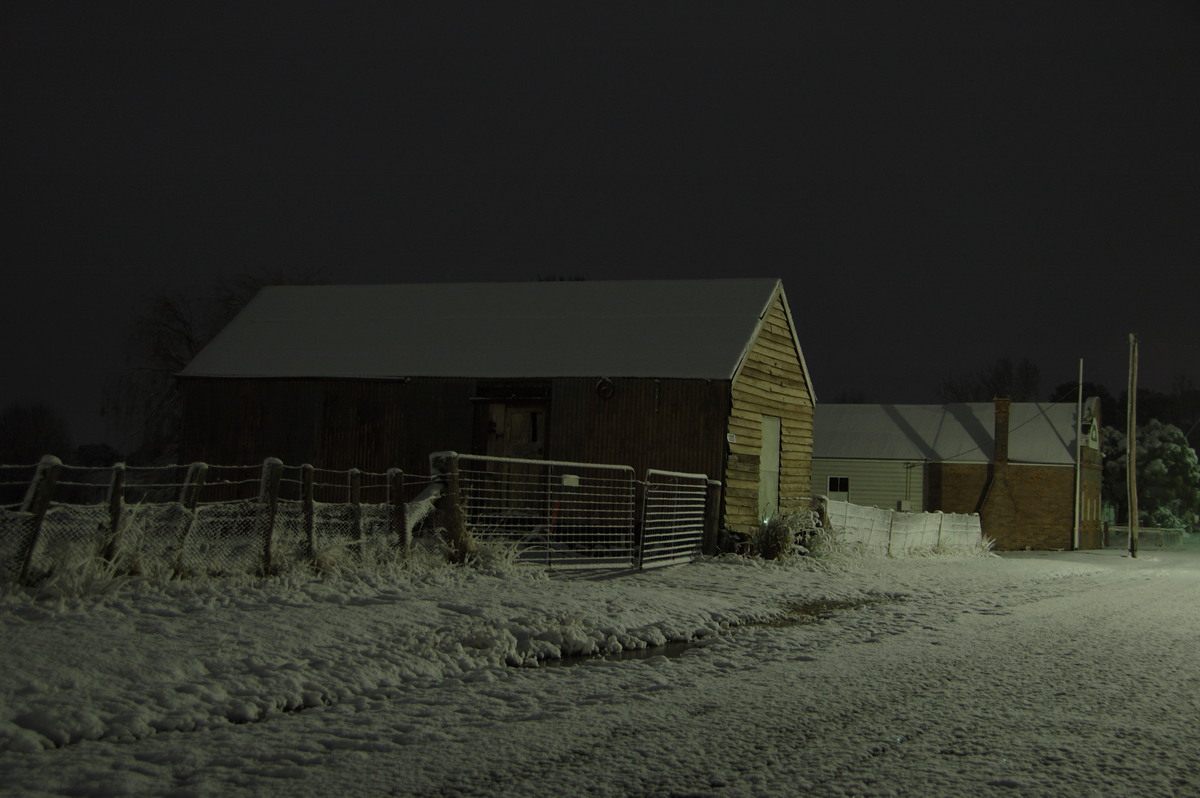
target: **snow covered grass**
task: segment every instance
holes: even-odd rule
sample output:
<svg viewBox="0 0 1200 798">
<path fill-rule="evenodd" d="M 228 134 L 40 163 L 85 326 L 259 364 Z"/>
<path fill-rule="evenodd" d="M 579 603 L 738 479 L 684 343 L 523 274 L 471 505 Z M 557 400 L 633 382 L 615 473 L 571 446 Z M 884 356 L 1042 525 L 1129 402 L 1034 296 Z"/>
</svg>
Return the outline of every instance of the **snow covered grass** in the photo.
<svg viewBox="0 0 1200 798">
<path fill-rule="evenodd" d="M 752 539 L 754 551 L 764 558 L 770 560 L 774 560 L 791 555 L 797 543 L 792 529 L 787 520 L 779 516 L 775 516 L 763 522 L 755 532 Z"/>
<path fill-rule="evenodd" d="M 600 794 L 701 793 L 727 784 L 734 793 L 792 794 L 806 785 L 844 785 L 819 794 L 888 794 L 846 775 L 888 765 L 888 751 L 920 748 L 931 772 L 899 758 L 891 778 L 934 778 L 933 792 L 959 795 L 972 762 L 998 750 L 1015 757 L 1008 721 L 1036 731 L 1055 720 L 1021 714 L 1027 692 L 1033 713 L 1079 682 L 1069 671 L 1042 682 L 1076 660 L 1093 669 L 1097 657 L 1063 621 L 1076 615 L 1106 645 L 1104 681 L 1154 679 L 1145 656 L 1158 651 L 1173 679 L 1186 678 L 1173 637 L 1188 633 L 1175 615 L 1162 630 L 1142 624 L 1137 644 L 1125 647 L 1101 626 L 1104 595 L 1121 586 L 1158 592 L 1135 607 L 1193 606 L 1193 597 L 1167 581 L 1150 552 L 1134 564 L 1113 552 L 927 555 L 903 560 L 830 546 L 812 556 L 771 561 L 741 556 L 708 557 L 687 565 L 633 574 L 555 573 L 517 562 L 513 548 L 484 544 L 466 564 L 451 565 L 437 543 L 425 539 L 408 558 L 368 569 L 346 562 L 325 575 L 300 569 L 266 579 L 221 576 L 169 581 L 132 577 L 76 583 L 68 589 L 7 590 L 0 603 L 0 776 L 13 794 L 319 794 L 335 789 L 357 794 L 501 794 L 593 788 Z M 1024 767 L 997 761 L 985 778 L 1022 784 Z M 972 707 L 955 728 L 938 726 L 963 704 L 997 695 L 1005 700 Z M 631 650 L 659 654 L 635 663 L 605 660 Z M 1187 779 L 1188 753 L 1176 750 L 1166 759 Z M 546 669 L 539 665 L 590 656 L 582 667 Z M 946 703 L 923 710 L 912 703 L 928 692 Z M 1092 709 L 1098 700 L 1089 681 L 1079 700 Z M 1040 603 L 1027 631 L 1013 623 Z M 1065 615 L 1050 610 L 1078 593 Z M 1029 682 L 1025 663 L 1042 674 Z"/>
<path fill-rule="evenodd" d="M 119 571 L 116 565 L 105 560 L 100 556 L 82 553 L 76 557 L 59 559 L 50 575 L 40 582 L 34 590 L 35 594 L 49 597 L 74 596 L 109 592 L 119 587 L 129 579 Z"/>
</svg>

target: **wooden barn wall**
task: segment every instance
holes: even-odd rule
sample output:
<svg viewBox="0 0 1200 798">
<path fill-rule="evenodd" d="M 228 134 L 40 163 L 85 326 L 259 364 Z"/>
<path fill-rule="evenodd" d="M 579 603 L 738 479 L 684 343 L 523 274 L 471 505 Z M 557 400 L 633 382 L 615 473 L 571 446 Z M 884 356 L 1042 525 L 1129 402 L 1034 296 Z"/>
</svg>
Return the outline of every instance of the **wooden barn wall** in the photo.
<svg viewBox="0 0 1200 798">
<path fill-rule="evenodd" d="M 719 480 L 723 470 L 725 421 L 729 410 L 729 382 L 721 380 L 612 378 L 611 395 L 606 398 L 597 389 L 599 378 L 560 378 L 552 381 L 547 456 L 552 459 L 630 465 L 641 478 L 647 468 L 700 473 Z"/>
<path fill-rule="evenodd" d="M 272 455 L 289 464 L 311 463 L 320 468 L 382 471 L 397 465 L 408 473 L 426 473 L 429 452 L 448 449 L 473 452 L 477 380 L 413 379 L 409 381 L 288 379 L 190 379 L 181 380 L 182 403 L 181 460 L 234 465 L 256 463 Z M 555 459 L 632 465 L 641 475 L 647 467 L 701 473 L 720 479 L 723 468 L 725 423 L 729 406 L 727 381 L 614 378 L 612 395 L 606 399 L 595 390 L 599 378 L 561 379 L 551 382 L 546 457 Z"/>
<path fill-rule="evenodd" d="M 730 445 L 725 477 L 725 524 L 732 529 L 749 532 L 758 527 L 758 478 L 762 436 L 762 416 L 767 415 L 781 417 L 779 506 L 783 515 L 806 508 L 810 502 L 813 417 L 813 400 L 781 299 L 777 297 L 765 319 L 759 334 L 751 346 L 741 370 L 731 387 L 732 404 L 728 431 L 737 437 Z"/>
<path fill-rule="evenodd" d="M 251 464 L 273 455 L 288 464 L 310 463 L 319 468 L 346 469 L 353 467 L 380 472 L 398 466 L 407 473 L 427 474 L 429 452 L 448 449 L 471 451 L 473 380 L 440 380 L 228 379 L 181 379 L 182 417 L 180 460 L 228 465 Z"/>
</svg>

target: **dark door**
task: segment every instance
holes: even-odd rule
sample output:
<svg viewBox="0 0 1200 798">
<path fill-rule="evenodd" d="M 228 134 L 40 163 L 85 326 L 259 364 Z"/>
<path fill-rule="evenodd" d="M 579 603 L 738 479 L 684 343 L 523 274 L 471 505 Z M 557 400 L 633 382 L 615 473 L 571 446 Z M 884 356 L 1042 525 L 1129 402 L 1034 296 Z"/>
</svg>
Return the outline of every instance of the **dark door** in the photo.
<svg viewBox="0 0 1200 798">
<path fill-rule="evenodd" d="M 543 459 L 545 454 L 546 422 L 546 408 L 544 404 L 524 403 L 492 402 L 488 406 L 488 429 L 487 454 L 491 456 L 527 459 Z"/>
<path fill-rule="evenodd" d="M 546 497 L 545 467 L 537 462 L 545 458 L 547 410 L 546 404 L 525 400 L 493 401 L 486 402 L 481 420 L 483 444 L 476 449 L 490 457 L 510 459 L 486 462 L 484 470 L 485 478 L 478 497 L 481 507 L 486 505 L 489 514 L 502 516 L 515 524 L 518 517 L 527 518 L 530 527 L 543 523 Z"/>
</svg>

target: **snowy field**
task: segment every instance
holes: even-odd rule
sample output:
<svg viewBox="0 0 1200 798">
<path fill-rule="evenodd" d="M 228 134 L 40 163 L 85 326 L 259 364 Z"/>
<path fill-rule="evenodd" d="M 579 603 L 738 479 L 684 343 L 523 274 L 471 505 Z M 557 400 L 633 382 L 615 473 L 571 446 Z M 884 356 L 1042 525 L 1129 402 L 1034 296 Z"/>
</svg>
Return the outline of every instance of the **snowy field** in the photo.
<svg viewBox="0 0 1200 798">
<path fill-rule="evenodd" d="M 606 579 L 552 576 L 499 559 L 469 569 L 426 564 L 387 573 L 255 582 L 230 580 L 117 585 L 81 596 L 0 595 L 0 794 L 7 795 L 876 795 L 1200 795 L 1200 546 L 1166 549 L 1144 548 L 1136 560 L 1119 551 L 889 559 L 840 559 L 773 564 L 733 557 Z"/>
</svg>

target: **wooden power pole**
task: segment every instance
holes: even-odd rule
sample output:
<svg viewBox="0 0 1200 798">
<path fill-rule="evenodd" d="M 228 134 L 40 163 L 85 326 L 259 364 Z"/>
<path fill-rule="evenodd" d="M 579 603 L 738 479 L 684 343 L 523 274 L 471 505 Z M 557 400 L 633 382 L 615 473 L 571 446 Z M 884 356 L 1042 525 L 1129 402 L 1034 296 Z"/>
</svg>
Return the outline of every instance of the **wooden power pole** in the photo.
<svg viewBox="0 0 1200 798">
<path fill-rule="evenodd" d="M 1129 515 L 1129 551 L 1132 558 L 1137 558 L 1138 536 L 1138 516 L 1136 466 L 1137 431 L 1136 420 L 1137 376 L 1137 340 L 1135 334 L 1129 334 L 1130 347 L 1128 387 L 1127 392 L 1127 484 Z"/>
<path fill-rule="evenodd" d="M 1076 432 L 1075 464 L 1074 507 L 1074 525 L 1072 541 L 1072 550 L 1080 550 L 1081 506 L 1082 450 L 1082 419 L 1083 397 L 1083 362 L 1082 357 L 1079 361 L 1079 375 L 1077 383 Z"/>
</svg>

